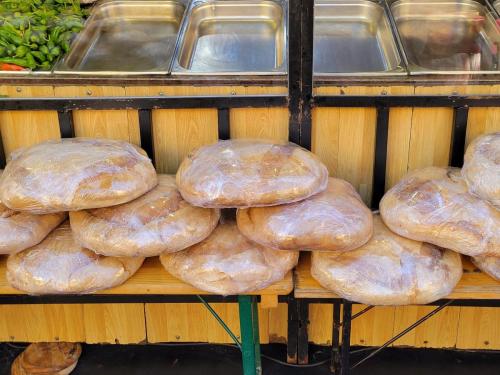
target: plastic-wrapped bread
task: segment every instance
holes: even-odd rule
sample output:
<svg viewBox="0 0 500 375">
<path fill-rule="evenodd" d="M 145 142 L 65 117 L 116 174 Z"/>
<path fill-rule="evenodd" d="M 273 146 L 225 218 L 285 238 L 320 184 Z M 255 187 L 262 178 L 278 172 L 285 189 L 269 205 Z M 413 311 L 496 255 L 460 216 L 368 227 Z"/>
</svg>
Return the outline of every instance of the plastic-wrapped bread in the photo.
<svg viewBox="0 0 500 375">
<path fill-rule="evenodd" d="M 372 235 L 373 229 L 372 213 L 365 205 L 351 184 L 340 179 L 330 178 L 326 190 L 305 200 L 289 204 L 270 207 L 239 209 L 237 215 L 237 223 L 240 231 L 251 240 L 265 246 L 285 250 L 343 251 L 352 250 L 366 243 Z"/>
<path fill-rule="evenodd" d="M 202 290 L 221 295 L 230 295 L 246 293 L 261 290 L 283 279 L 287 273 L 297 264 L 299 253 L 291 251 L 287 252 L 274 250 L 251 242 L 242 235 L 233 221 L 224 221 L 218 226 L 207 239 L 183 251 L 169 254 L 162 254 L 159 259 L 167 271 L 176 277 Z"/>
<path fill-rule="evenodd" d="M 313 252 L 311 270 L 312 276 L 325 288 L 333 291 L 341 297 L 352 301 L 370 305 L 392 305 L 427 304 L 447 296 L 454 288 L 462 276 L 462 267 L 460 255 L 450 250 L 445 250 L 433 245 L 404 238 L 390 231 L 377 214 L 374 218 L 374 235 L 365 245 L 355 250 L 343 253 L 321 252 Z"/>
<path fill-rule="evenodd" d="M 64 221 L 67 216 L 67 213 L 58 213 L 43 215 L 38 215 L 22 212 L 17 212 L 10 209 L 0 202 L 0 254 L 13 254 L 40 243 L 50 232 Z"/>
<path fill-rule="evenodd" d="M 138 270 L 143 262 L 144 258 L 124 258 L 105 257 L 97 254 L 76 244 L 72 235 L 69 223 L 65 222 L 48 235 L 46 239 L 39 244 L 31 248 L 14 255 L 9 256 L 7 262 L 7 280 L 12 287 L 34 295 L 45 294 L 83 294 L 113 287 L 122 284 Z"/>
<path fill-rule="evenodd" d="M 274 143 L 270 141 L 241 139 L 243 140 L 228 140 L 201 147 L 193 152 L 182 162 L 177 173 L 177 185 L 184 199 L 195 206 L 219 208 L 269 206 L 294 202 L 302 200 L 322 191 L 326 188 L 328 179 L 328 171 L 315 155 L 296 145 L 289 143 Z"/>
<path fill-rule="evenodd" d="M 493 255 L 500 256 L 500 212 L 491 205 L 468 192 L 467 186 L 462 177 L 459 168 L 447 168 L 429 167 L 411 172 L 385 194 L 380 204 L 380 213 L 386 225 L 393 231 L 407 238 L 427 242 L 471 256 L 486 255 Z"/>
<path fill-rule="evenodd" d="M 192 206 L 182 199 L 177 189 L 174 176 L 164 175 L 158 175 L 159 184 L 146 194 L 130 202 L 113 207 L 70 212 L 70 221 L 75 241 L 84 247 L 106 256 L 135 256 L 146 257 L 157 256 L 164 252 L 174 252 L 182 250 L 203 240 L 214 230 L 219 221 L 220 213 L 218 209 L 201 208 Z"/>
<path fill-rule="evenodd" d="M 0 179 L 0 200 L 8 207 L 17 211 L 28 211 L 39 214 L 105 207 L 128 202 L 140 196 L 156 186 L 157 180 L 155 169 L 144 151 L 138 147 L 123 141 L 105 139 L 71 138 L 72 139 L 51 140 L 14 152 Z"/>
<path fill-rule="evenodd" d="M 11 375 L 69 375 L 75 368 L 82 351 L 81 345 L 78 343 L 54 342 L 31 343 L 15 360 L 12 365 L 11 371 Z"/>
<path fill-rule="evenodd" d="M 464 163 L 462 173 L 469 188 L 470 192 L 490 202 L 498 208 L 500 208 L 500 132 L 496 132 L 478 137 L 468 147 L 464 157 Z"/>
<path fill-rule="evenodd" d="M 474 265 L 476 265 L 478 268 L 498 281 L 500 281 L 500 257 L 488 256 L 481 256 L 477 257 L 472 257 L 471 259 Z"/>
</svg>

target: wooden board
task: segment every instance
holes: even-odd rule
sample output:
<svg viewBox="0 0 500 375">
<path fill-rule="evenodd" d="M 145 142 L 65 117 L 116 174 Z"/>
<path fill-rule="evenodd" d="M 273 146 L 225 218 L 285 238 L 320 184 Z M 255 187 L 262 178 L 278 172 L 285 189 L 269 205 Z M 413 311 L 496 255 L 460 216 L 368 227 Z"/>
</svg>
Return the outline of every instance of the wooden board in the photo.
<svg viewBox="0 0 500 375">
<path fill-rule="evenodd" d="M 453 299 L 495 299 L 500 297 L 500 283 L 489 276 L 479 271 L 471 264 L 469 260 L 464 257 L 463 262 L 464 268 L 464 272 L 463 276 L 452 293 L 446 298 Z M 332 292 L 324 288 L 311 276 L 310 269 L 311 264 L 309 254 L 305 254 L 305 256 L 301 256 L 301 260 L 295 271 L 295 285 L 294 294 L 296 298 L 334 298 L 338 297 Z"/>
<path fill-rule="evenodd" d="M 194 295 L 207 295 L 211 293 L 200 290 L 176 278 L 167 272 L 161 264 L 157 256 L 152 258 L 147 258 L 141 268 L 128 280 L 123 284 L 117 287 L 98 292 L 97 294 L 132 294 L 136 295 L 153 294 Z M 284 279 L 263 290 L 248 294 L 255 295 L 288 295 L 293 289 L 292 275 L 290 271 Z M 0 294 L 25 294 L 9 286 L 5 277 L 6 269 L 6 257 L 0 257 Z"/>
</svg>

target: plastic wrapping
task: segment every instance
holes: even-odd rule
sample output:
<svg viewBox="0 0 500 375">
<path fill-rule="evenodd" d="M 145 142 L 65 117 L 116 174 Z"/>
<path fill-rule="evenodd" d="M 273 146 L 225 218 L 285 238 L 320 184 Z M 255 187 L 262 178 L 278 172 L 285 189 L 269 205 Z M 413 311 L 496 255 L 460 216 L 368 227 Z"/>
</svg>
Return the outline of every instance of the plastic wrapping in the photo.
<svg viewBox="0 0 500 375">
<path fill-rule="evenodd" d="M 97 254 L 76 244 L 72 235 L 69 223 L 65 222 L 51 233 L 38 245 L 14 255 L 10 255 L 7 261 L 7 280 L 12 287 L 34 295 L 43 294 L 83 294 L 113 287 L 121 284 L 134 274 L 143 263 L 144 258 L 122 258 L 104 257 Z"/>
<path fill-rule="evenodd" d="M 0 202 L 0 254 L 14 254 L 39 243 L 56 227 L 67 217 L 67 213 L 59 213 L 43 215 L 35 215 L 28 213 L 17 212 L 10 209 Z M 0 174 L 3 172 L 0 169 Z"/>
<path fill-rule="evenodd" d="M 75 240 L 79 244 L 100 254 L 108 256 L 139 256 L 144 257 L 157 256 L 164 252 L 174 252 L 182 250 L 199 242 L 206 238 L 216 228 L 220 215 L 219 209 L 195 208 L 182 199 L 177 189 L 174 176 L 158 175 L 159 185 L 144 195 L 128 203 L 112 207 L 84 211 L 70 212 L 70 218 L 71 226 Z"/>
<path fill-rule="evenodd" d="M 328 189 L 303 201 L 280 206 L 242 209 L 238 209 L 237 222 L 240 231 L 251 240 L 265 246 L 285 250 L 343 251 L 352 250 L 366 243 L 372 235 L 373 229 L 372 213 L 364 204 L 352 185 L 345 181 L 329 177 Z"/>
<path fill-rule="evenodd" d="M 374 218 L 374 235 L 367 244 L 355 250 L 342 253 L 320 252 L 313 252 L 311 271 L 313 277 L 325 288 L 332 290 L 341 297 L 352 301 L 370 305 L 392 305 L 427 304 L 447 296 L 454 288 L 462 276 L 462 265 L 460 255 L 450 250 L 445 250 L 433 245 L 404 238 L 390 231 L 384 224 L 377 214 Z"/>
<path fill-rule="evenodd" d="M 500 132 L 496 132 L 478 137 L 468 147 L 464 157 L 464 163 L 462 173 L 469 188 L 470 192 L 488 201 L 500 209 Z"/>
<path fill-rule="evenodd" d="M 0 179 L 0 200 L 8 207 L 17 211 L 28 211 L 39 214 L 105 207 L 125 203 L 138 197 L 156 186 L 157 180 L 155 169 L 143 150 L 127 142 L 107 139 L 71 138 L 72 139 L 51 140 L 14 152 Z"/>
<path fill-rule="evenodd" d="M 458 168 L 447 168 L 429 167 L 408 173 L 400 182 L 387 192 L 380 203 L 380 213 L 386 225 L 393 231 L 405 237 L 420 241 L 424 241 L 468 255 L 474 256 L 481 255 L 493 255 L 500 256 L 500 211 L 484 201 L 469 193 L 466 185 Z"/>
<path fill-rule="evenodd" d="M 197 149 L 183 161 L 177 173 L 177 185 L 184 199 L 195 206 L 221 208 L 268 206 L 289 203 L 302 200 L 322 191 L 326 188 L 328 179 L 328 171 L 315 155 L 296 145 L 289 143 L 272 143 L 271 141 L 242 139 L 223 141 Z"/>
<path fill-rule="evenodd" d="M 77 364 L 82 351 L 81 345 L 77 343 L 55 342 L 46 343 L 43 342 L 39 343 L 32 343 L 16 358 L 11 367 L 11 375 L 65 375 L 69 374 L 73 371 Z"/>
<path fill-rule="evenodd" d="M 287 273 L 297 264 L 299 252 L 291 251 L 287 252 L 270 249 L 251 242 L 240 233 L 234 221 L 227 220 L 221 223 L 206 240 L 183 251 L 170 254 L 162 254 L 159 259 L 167 271 L 176 277 L 202 290 L 221 295 L 230 295 L 246 293 L 261 290 L 283 279 Z"/>
<path fill-rule="evenodd" d="M 482 256 L 478 257 L 472 257 L 471 259 L 474 265 L 475 265 L 481 270 L 496 280 L 500 282 L 500 257 L 486 256 Z"/>
</svg>

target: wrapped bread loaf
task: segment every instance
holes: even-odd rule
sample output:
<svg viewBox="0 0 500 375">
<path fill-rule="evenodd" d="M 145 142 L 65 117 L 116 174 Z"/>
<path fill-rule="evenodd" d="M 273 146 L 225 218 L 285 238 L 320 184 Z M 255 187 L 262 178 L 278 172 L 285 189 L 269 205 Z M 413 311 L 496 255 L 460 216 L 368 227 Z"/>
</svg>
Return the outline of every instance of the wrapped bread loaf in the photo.
<svg viewBox="0 0 500 375">
<path fill-rule="evenodd" d="M 471 258 L 474 265 L 475 265 L 481 270 L 496 280 L 500 281 L 500 257 L 488 256 L 481 256 L 477 257 L 473 257 Z"/>
<path fill-rule="evenodd" d="M 391 305 L 426 304 L 445 297 L 452 291 L 462 276 L 462 267 L 460 255 L 450 250 L 445 250 L 433 245 L 404 238 L 390 231 L 377 214 L 374 218 L 374 235 L 365 245 L 355 250 L 342 253 L 320 252 L 313 252 L 311 270 L 312 276 L 325 288 L 333 291 L 341 297 L 352 301 L 370 305 Z"/>
<path fill-rule="evenodd" d="M 113 207 L 71 212 L 70 217 L 71 226 L 75 241 L 84 247 L 106 256 L 119 256 L 146 257 L 157 256 L 164 252 L 174 252 L 182 250 L 203 240 L 214 230 L 219 220 L 220 213 L 218 209 L 209 209 L 192 206 L 183 200 L 176 187 L 175 177 L 166 175 L 158 175 L 159 184 L 149 192 L 133 201 Z"/>
<path fill-rule="evenodd" d="M 419 241 L 424 241 L 471 256 L 486 255 L 500 256 L 500 211 L 484 201 L 469 193 L 459 169 L 449 168 L 428 167 L 423 169 L 411 172 L 385 194 L 380 204 L 380 213 L 386 225 L 393 231 L 405 237 Z"/>
<path fill-rule="evenodd" d="M 470 192 L 489 202 L 500 209 L 500 132 L 479 136 L 468 147 L 464 157 L 464 163 L 462 173 L 469 188 Z"/>
<path fill-rule="evenodd" d="M 239 209 L 237 215 L 237 222 L 239 230 L 248 238 L 264 246 L 285 250 L 343 251 L 352 250 L 366 243 L 372 235 L 373 227 L 372 213 L 364 204 L 352 185 L 340 179 L 330 178 L 326 190 L 305 200 L 289 204 L 270 207 Z"/>
<path fill-rule="evenodd" d="M 195 206 L 219 208 L 269 206 L 294 202 L 302 200 L 322 191 L 326 188 L 328 177 L 328 171 L 315 155 L 296 145 L 289 143 L 273 143 L 269 141 L 244 139 L 223 141 L 197 149 L 183 161 L 177 173 L 177 185 L 184 199 Z"/>
<path fill-rule="evenodd" d="M 233 221 L 222 222 L 207 239 L 181 252 L 160 255 L 160 260 L 167 271 L 176 277 L 202 290 L 223 295 L 231 295 L 251 292 L 263 289 L 283 279 L 287 273 L 297 264 L 299 252 L 288 252 L 278 251 L 255 244 L 248 240 L 241 234 Z"/>
<path fill-rule="evenodd" d="M 103 139 L 73 138 L 48 141 L 14 152 L 0 179 L 0 200 L 8 207 L 17 211 L 27 211 L 38 214 L 106 207 L 131 201 L 153 188 L 157 183 L 156 173 L 150 160 L 142 149 L 123 141 Z"/>
<path fill-rule="evenodd" d="M 134 274 L 142 264 L 144 258 L 122 258 L 104 257 L 97 254 L 76 244 L 72 235 L 69 223 L 65 222 L 51 233 L 38 245 L 14 255 L 9 256 L 7 262 L 7 280 L 12 287 L 34 295 L 43 294 L 78 294 L 91 293 L 96 291 L 113 287 L 121 284 Z"/>
<path fill-rule="evenodd" d="M 62 223 L 68 215 L 65 213 L 58 213 L 43 215 L 36 215 L 28 213 L 18 212 L 11 210 L 0 202 L 0 255 L 5 254 L 13 254 L 40 243 L 51 231 Z"/>
<path fill-rule="evenodd" d="M 82 351 L 81 345 L 77 343 L 54 342 L 48 343 L 31 343 L 15 360 L 12 365 L 11 374 L 14 375 L 69 375 L 75 368 Z"/>
</svg>

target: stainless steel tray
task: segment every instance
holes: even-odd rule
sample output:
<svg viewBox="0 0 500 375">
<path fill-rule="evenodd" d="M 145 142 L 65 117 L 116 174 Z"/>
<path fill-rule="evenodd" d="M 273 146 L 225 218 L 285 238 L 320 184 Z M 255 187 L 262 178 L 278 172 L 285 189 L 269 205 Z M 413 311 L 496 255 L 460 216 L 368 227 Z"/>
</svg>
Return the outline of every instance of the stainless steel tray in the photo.
<svg viewBox="0 0 500 375">
<path fill-rule="evenodd" d="M 389 20 L 383 7 L 374 1 L 354 0 L 315 0 L 314 50 L 314 74 L 319 76 L 332 75 L 385 75 L 389 74 L 402 75 L 407 73 L 402 66 L 396 43 L 392 33 Z"/>
<path fill-rule="evenodd" d="M 496 0 L 498 1 L 494 1 L 493 4 L 492 3 L 494 9 L 499 13 L 500 13 L 500 0 Z"/>
<path fill-rule="evenodd" d="M 99 3 L 93 10 L 82 31 L 71 45 L 70 51 L 66 57 L 55 66 L 54 73 L 59 74 L 100 75 L 132 75 L 165 74 L 169 72 L 179 30 L 186 7 L 182 1 L 120 0 L 116 1 L 110 0 Z"/>
<path fill-rule="evenodd" d="M 287 23 L 288 13 L 286 1 L 254 0 L 196 0 L 191 3 L 183 24 L 172 69 L 172 74 L 185 75 L 208 75 L 212 74 L 227 75 L 267 75 L 286 74 L 287 66 Z"/>
<path fill-rule="evenodd" d="M 478 1 L 464 0 L 400 0 L 391 3 L 391 9 L 408 62 L 408 68 L 411 74 L 498 74 L 499 64 L 499 50 L 500 34 L 495 23 L 494 18 L 485 6 Z"/>
</svg>

